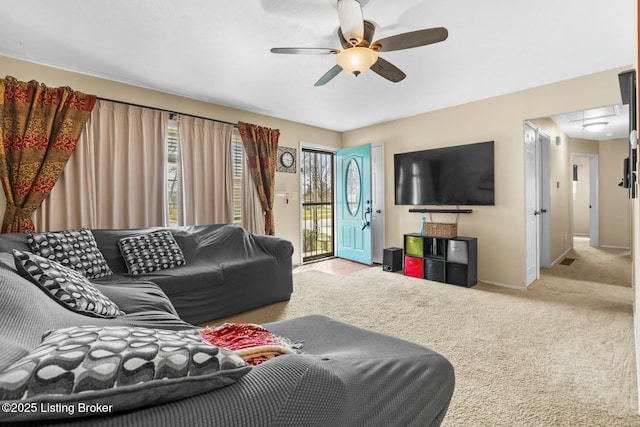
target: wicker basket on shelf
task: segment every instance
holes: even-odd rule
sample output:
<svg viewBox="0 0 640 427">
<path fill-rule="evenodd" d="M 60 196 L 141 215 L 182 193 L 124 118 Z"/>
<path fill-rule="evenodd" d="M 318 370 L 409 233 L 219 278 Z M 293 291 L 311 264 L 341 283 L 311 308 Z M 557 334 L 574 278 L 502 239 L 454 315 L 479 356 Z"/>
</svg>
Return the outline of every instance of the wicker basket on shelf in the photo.
<svg viewBox="0 0 640 427">
<path fill-rule="evenodd" d="M 457 227 L 459 219 L 459 214 L 456 215 L 455 222 L 453 223 L 434 222 L 433 218 L 431 213 L 429 213 L 429 222 L 424 222 L 426 218 L 423 217 L 422 234 L 425 236 L 439 237 L 450 238 L 457 237 Z"/>
<path fill-rule="evenodd" d="M 423 236 L 444 237 L 448 238 L 453 237 L 457 237 L 457 223 L 449 223 L 427 222 L 423 222 Z"/>
</svg>

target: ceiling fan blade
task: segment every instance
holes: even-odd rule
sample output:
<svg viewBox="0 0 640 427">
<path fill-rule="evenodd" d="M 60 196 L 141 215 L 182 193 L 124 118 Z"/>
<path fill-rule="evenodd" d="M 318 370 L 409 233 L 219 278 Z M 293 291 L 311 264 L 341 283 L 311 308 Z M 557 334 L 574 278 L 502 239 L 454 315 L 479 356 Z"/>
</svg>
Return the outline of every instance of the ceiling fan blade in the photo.
<svg viewBox="0 0 640 427">
<path fill-rule="evenodd" d="M 382 52 L 393 51 L 417 47 L 432 44 L 446 40 L 448 36 L 448 32 L 446 28 L 442 27 L 419 30 L 400 34 L 381 39 L 373 43 L 371 47 L 375 50 Z"/>
<path fill-rule="evenodd" d="M 288 47 L 283 48 L 272 48 L 270 51 L 277 54 L 336 54 L 340 52 L 340 49 L 326 48 L 310 48 Z"/>
<path fill-rule="evenodd" d="M 338 0 L 337 6 L 340 25 L 340 29 L 345 39 L 353 45 L 358 45 L 364 38 L 364 21 L 360 3 L 356 0 Z"/>
<path fill-rule="evenodd" d="M 394 65 L 380 57 L 378 57 L 377 61 L 369 68 L 379 75 L 388 80 L 392 82 L 396 83 L 402 80 L 406 77 L 406 74 Z"/>
<path fill-rule="evenodd" d="M 342 67 L 341 66 L 337 64 L 333 67 L 318 80 L 314 85 L 315 87 L 321 86 L 327 83 L 340 73 L 342 71 Z"/>
</svg>

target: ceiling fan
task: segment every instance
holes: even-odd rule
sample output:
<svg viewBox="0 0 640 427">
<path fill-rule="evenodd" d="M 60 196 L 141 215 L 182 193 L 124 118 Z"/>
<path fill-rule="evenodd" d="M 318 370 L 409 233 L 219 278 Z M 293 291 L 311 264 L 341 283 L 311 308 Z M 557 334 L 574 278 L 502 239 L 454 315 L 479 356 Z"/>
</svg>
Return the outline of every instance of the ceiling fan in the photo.
<svg viewBox="0 0 640 427">
<path fill-rule="evenodd" d="M 446 40 L 448 33 L 447 28 L 439 27 L 414 31 L 395 35 L 372 42 L 376 27 L 371 22 L 364 20 L 360 3 L 356 0 L 337 0 L 337 5 L 339 24 L 338 34 L 343 50 L 331 48 L 315 48 L 293 47 L 272 48 L 270 52 L 280 54 L 337 54 L 337 64 L 326 73 L 316 82 L 314 86 L 321 86 L 327 83 L 344 70 L 357 76 L 369 69 L 392 82 L 399 82 L 405 78 L 406 74 L 394 65 L 378 56 L 378 52 L 385 52 L 412 48 L 440 42 Z"/>
</svg>

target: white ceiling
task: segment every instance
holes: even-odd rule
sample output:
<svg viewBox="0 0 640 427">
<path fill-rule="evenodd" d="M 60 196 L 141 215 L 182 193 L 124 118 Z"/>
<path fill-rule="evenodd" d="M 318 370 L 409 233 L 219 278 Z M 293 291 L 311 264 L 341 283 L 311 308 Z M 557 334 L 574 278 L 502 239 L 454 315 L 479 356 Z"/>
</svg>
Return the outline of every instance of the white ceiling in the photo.
<svg viewBox="0 0 640 427">
<path fill-rule="evenodd" d="M 551 119 L 569 136 L 573 138 L 603 140 L 607 140 L 623 138 L 627 138 L 629 133 L 629 109 L 628 105 L 617 104 L 608 106 L 594 108 L 578 111 L 564 113 L 551 116 Z M 601 130 L 596 132 L 591 132 L 584 129 L 584 125 L 591 123 L 606 123 L 605 127 Z"/>
<path fill-rule="evenodd" d="M 356 78 L 343 72 L 325 86 L 316 88 L 313 83 L 336 63 L 334 55 L 277 55 L 270 53 L 270 47 L 340 47 L 336 33 L 338 26 L 336 0 L 137 0 L 0 0 L 0 55 L 17 58 L 325 128 L 343 131 L 593 73 L 634 64 L 636 0 L 488 0 L 362 0 L 364 18 L 376 24 L 376 39 L 418 29 L 443 26 L 449 30 L 449 39 L 439 44 L 380 54 L 408 74 L 401 83 L 390 83 L 371 71 Z"/>
</svg>

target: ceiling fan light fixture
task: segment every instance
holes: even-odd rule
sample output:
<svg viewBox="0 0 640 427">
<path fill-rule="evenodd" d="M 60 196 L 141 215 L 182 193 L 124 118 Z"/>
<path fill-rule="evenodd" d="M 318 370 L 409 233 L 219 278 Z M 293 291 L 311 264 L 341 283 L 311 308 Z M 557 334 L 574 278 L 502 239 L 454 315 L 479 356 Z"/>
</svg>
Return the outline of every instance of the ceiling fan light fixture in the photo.
<svg viewBox="0 0 640 427">
<path fill-rule="evenodd" d="M 337 62 L 344 70 L 357 76 L 362 73 L 366 72 L 378 59 L 378 53 L 368 48 L 362 47 L 353 47 L 341 51 L 337 56 Z"/>
<path fill-rule="evenodd" d="M 588 123 L 583 125 L 583 130 L 590 132 L 597 132 L 601 130 L 608 125 L 608 122 L 591 122 L 593 123 Z"/>
</svg>

